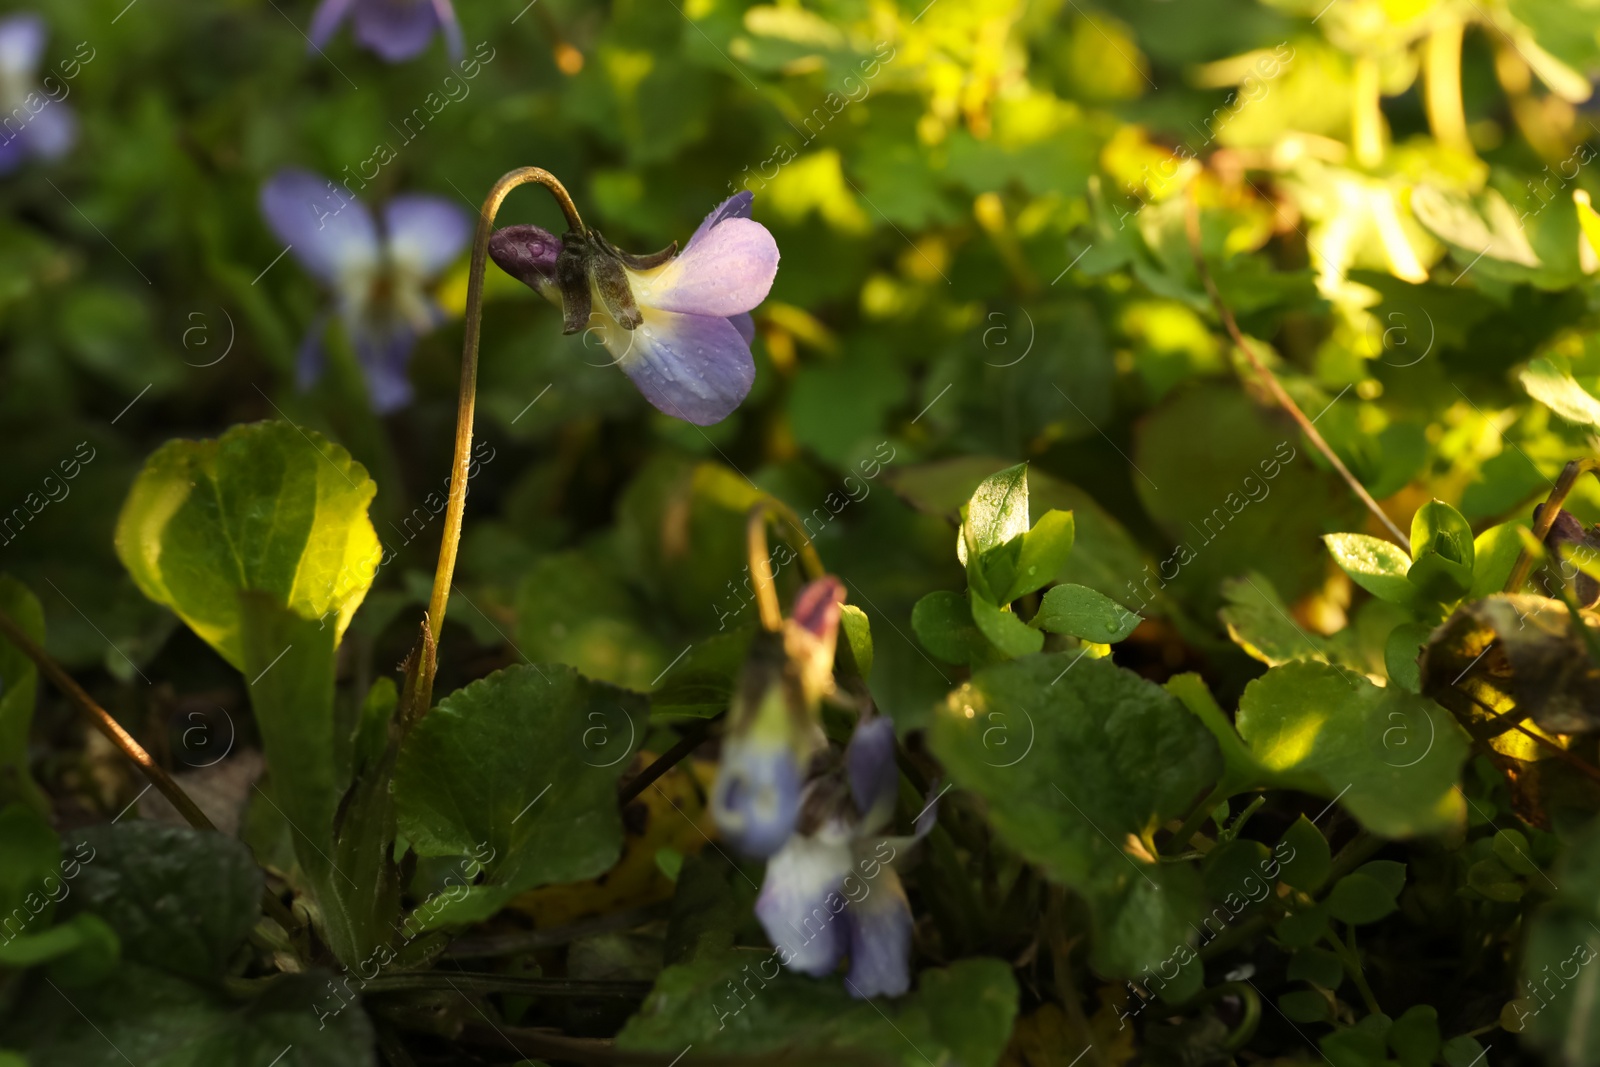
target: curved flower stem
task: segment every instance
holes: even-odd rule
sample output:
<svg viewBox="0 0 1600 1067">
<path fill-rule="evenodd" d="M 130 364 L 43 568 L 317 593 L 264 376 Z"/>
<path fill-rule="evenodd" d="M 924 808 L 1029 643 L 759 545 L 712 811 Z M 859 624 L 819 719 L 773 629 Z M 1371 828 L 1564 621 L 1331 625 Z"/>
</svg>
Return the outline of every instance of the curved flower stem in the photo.
<svg viewBox="0 0 1600 1067">
<path fill-rule="evenodd" d="M 449 494 L 441 545 L 427 618 L 435 650 L 426 656 L 419 677 L 418 708 L 425 712 L 430 705 L 436 662 L 436 650 L 450 593 L 463 520 L 473 430 L 485 268 L 494 219 L 508 192 L 520 185 L 532 182 L 546 186 L 561 208 L 571 229 L 579 233 L 587 231 L 569 194 L 559 180 L 543 168 L 525 167 L 508 172 L 495 183 L 480 209 L 471 256 L 464 322 L 464 337 L 456 432 Z"/>
<path fill-rule="evenodd" d="M 1430 127 L 1439 143 L 1468 155 L 1474 154 L 1464 114 L 1461 86 L 1461 59 L 1464 25 L 1459 18 L 1447 17 L 1438 23 L 1426 41 L 1424 55 L 1425 103 Z"/>
<path fill-rule="evenodd" d="M 1244 1008 L 1240 1022 L 1228 1035 L 1224 1041 L 1224 1048 L 1236 1052 L 1243 1048 L 1254 1035 L 1259 1025 L 1261 1010 L 1260 997 L 1254 986 L 1245 981 L 1231 981 L 1203 990 L 1190 999 L 1177 1006 L 1175 1010 L 1185 1014 L 1230 995 L 1239 997 Z"/>
<path fill-rule="evenodd" d="M 1594 473 L 1600 479 L 1600 461 L 1584 459 L 1570 462 L 1566 465 L 1547 498 L 1532 531 L 1535 539 L 1542 544 L 1554 522 L 1566 498 L 1584 473 Z M 1503 589 L 1505 593 L 1518 593 L 1527 580 L 1533 564 L 1533 555 L 1524 547 L 1520 552 L 1512 571 Z"/>
<path fill-rule="evenodd" d="M 1241 351 L 1277 401 L 1291 416 L 1306 436 L 1343 479 L 1359 499 L 1380 521 L 1406 551 L 1410 552 L 1410 540 L 1387 515 L 1336 454 L 1284 388 L 1276 376 L 1261 360 L 1242 334 L 1230 310 L 1223 301 L 1205 262 L 1201 246 L 1198 208 L 1195 185 L 1191 183 L 1188 196 L 1186 222 L 1188 242 L 1201 280 L 1217 313 L 1234 344 Z"/>
<path fill-rule="evenodd" d="M 765 525 L 770 518 L 788 527 L 789 541 L 797 550 L 808 579 L 814 581 L 827 573 L 813 544 L 793 510 L 775 497 L 769 495 L 750 509 L 747 520 L 747 550 L 748 564 L 763 628 L 774 632 L 782 628 L 782 615 L 771 566 Z"/>
<path fill-rule="evenodd" d="M 759 504 L 751 509 L 747 521 L 747 550 L 748 568 L 752 580 L 761 623 L 764 629 L 773 633 L 782 629 L 782 612 L 773 578 L 766 533 L 767 505 Z"/>
<path fill-rule="evenodd" d="M 134 738 L 7 615 L 0 611 L 0 634 L 35 662 L 40 671 L 73 703 L 89 717 L 99 731 L 137 765 L 154 786 L 162 793 L 195 829 L 215 831 L 216 827 L 198 806 Z"/>
<path fill-rule="evenodd" d="M 1351 91 L 1352 95 L 1352 141 L 1358 164 L 1366 168 L 1375 168 L 1382 162 L 1383 154 L 1380 73 L 1376 56 L 1362 54 L 1355 58 Z"/>
</svg>

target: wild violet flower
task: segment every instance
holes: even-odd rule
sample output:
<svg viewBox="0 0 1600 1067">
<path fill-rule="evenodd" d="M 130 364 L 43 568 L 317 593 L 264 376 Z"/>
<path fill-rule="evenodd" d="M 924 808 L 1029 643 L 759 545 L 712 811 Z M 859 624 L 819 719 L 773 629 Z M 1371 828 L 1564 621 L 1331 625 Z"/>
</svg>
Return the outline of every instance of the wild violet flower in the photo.
<svg viewBox="0 0 1600 1067">
<path fill-rule="evenodd" d="M 903 995 L 909 988 L 913 922 L 908 900 L 893 862 L 932 827 L 934 806 L 931 801 L 919 817 L 913 838 L 896 838 L 883 835 L 892 818 L 898 780 L 893 722 L 880 715 L 860 719 L 842 764 L 812 778 L 805 787 L 797 830 L 769 862 L 755 911 L 785 967 L 815 977 L 829 976 L 848 955 L 847 989 L 857 998 Z"/>
<path fill-rule="evenodd" d="M 313 15 L 308 38 L 312 49 L 322 48 L 347 18 L 353 20 L 355 40 L 392 64 L 408 60 L 426 51 L 436 30 L 442 30 L 451 60 L 459 60 L 464 52 L 462 36 L 450 0 L 323 0 Z"/>
<path fill-rule="evenodd" d="M 386 413 L 408 404 L 413 392 L 406 372 L 417 339 L 441 322 L 444 314 L 423 287 L 457 257 L 470 237 L 471 218 L 448 199 L 423 195 L 405 195 L 391 199 L 377 216 L 332 182 L 305 171 L 285 170 L 274 176 L 261 190 L 261 207 L 268 224 L 310 273 L 332 290 L 336 309 L 362 368 L 375 411 Z M 303 389 L 321 375 L 325 358 L 320 339 L 326 323 L 326 316 L 317 319 L 303 343 L 296 373 Z"/>
<path fill-rule="evenodd" d="M 676 257 L 674 246 L 644 257 L 622 252 L 594 230 L 568 232 L 559 238 L 536 226 L 520 225 L 499 229 L 490 240 L 490 254 L 501 268 L 562 307 L 566 334 L 592 329 L 651 404 L 667 414 L 701 426 L 719 422 L 739 406 L 754 382 L 754 363 L 749 349 L 755 333 L 749 312 L 765 298 L 775 278 L 780 253 L 770 232 L 750 218 L 753 195 L 746 190 L 723 202 L 709 214 Z"/>
<path fill-rule="evenodd" d="M 826 577 L 809 584 L 797 595 L 793 614 L 779 633 L 758 632 L 735 693 L 711 799 L 713 816 L 722 835 L 742 851 L 753 856 L 771 856 L 791 838 L 799 815 L 802 787 L 813 756 L 827 747 L 819 722 L 819 702 L 830 686 L 844 588 L 836 578 Z"/>
<path fill-rule="evenodd" d="M 43 86 L 37 79 L 42 59 L 47 32 L 44 20 L 31 12 L 0 19 L 0 174 L 12 171 L 30 156 L 45 159 L 59 158 L 70 149 L 76 138 L 77 124 L 74 116 L 64 103 L 65 89 L 57 79 L 47 79 Z M 58 89 L 50 90 L 49 81 L 57 81 Z"/>
</svg>

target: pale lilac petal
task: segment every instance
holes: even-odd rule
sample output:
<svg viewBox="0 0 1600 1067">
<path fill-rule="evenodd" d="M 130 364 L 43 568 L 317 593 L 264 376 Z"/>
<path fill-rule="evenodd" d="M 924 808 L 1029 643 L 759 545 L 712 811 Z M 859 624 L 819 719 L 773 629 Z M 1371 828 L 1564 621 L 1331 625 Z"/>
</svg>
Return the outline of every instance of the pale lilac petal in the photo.
<svg viewBox="0 0 1600 1067">
<path fill-rule="evenodd" d="M 0 128 L 0 174 L 6 174 L 16 169 L 26 158 L 27 150 L 22 133 L 8 133 Z"/>
<path fill-rule="evenodd" d="M 323 374 L 326 362 L 326 351 L 322 341 L 330 315 L 326 311 L 318 314 L 302 340 L 297 353 L 296 366 L 296 386 L 303 391 L 308 390 Z"/>
<path fill-rule="evenodd" d="M 728 321 L 733 325 L 745 342 L 746 346 L 753 344 L 756 334 L 753 316 L 747 312 L 741 314 L 728 317 Z"/>
<path fill-rule="evenodd" d="M 452 6 L 450 0 L 432 0 L 437 18 L 446 41 L 447 53 L 452 61 L 459 61 L 465 52 L 462 32 Z"/>
<path fill-rule="evenodd" d="M 846 752 L 846 760 L 852 796 L 866 826 L 875 829 L 885 824 L 892 813 L 898 788 L 898 770 L 895 758 L 896 737 L 893 720 L 880 715 L 858 722 Z"/>
<path fill-rule="evenodd" d="M 845 987 L 857 998 L 904 995 L 910 987 L 909 962 L 912 944 L 913 922 L 909 904 L 898 876 L 892 868 L 884 866 L 875 878 L 865 884 L 868 888 L 865 896 L 852 899 L 846 914 L 848 920 L 850 964 Z"/>
<path fill-rule="evenodd" d="M 494 262 L 506 273 L 540 292 L 556 284 L 556 262 L 562 247 L 561 240 L 551 233 L 535 225 L 514 225 L 498 229 L 490 238 L 489 253 Z"/>
<path fill-rule="evenodd" d="M 47 32 L 43 18 L 34 13 L 22 13 L 0 20 L 0 81 L 11 80 L 30 83 L 40 64 Z"/>
<path fill-rule="evenodd" d="M 60 158 L 68 152 L 75 142 L 78 128 L 76 117 L 65 104 L 52 100 L 35 115 L 23 130 L 23 136 L 28 150 L 38 157 L 49 160 Z"/>
<path fill-rule="evenodd" d="M 386 415 L 409 404 L 414 394 L 406 372 L 418 336 L 403 323 L 390 323 L 379 329 L 358 330 L 353 338 L 353 347 L 364 376 L 374 412 Z"/>
<path fill-rule="evenodd" d="M 716 424 L 738 407 L 753 385 L 755 369 L 749 349 L 735 327 L 725 318 L 667 313 L 644 307 L 644 325 L 630 332 L 610 321 L 601 325 L 603 343 L 649 401 L 662 412 L 698 425 Z"/>
<path fill-rule="evenodd" d="M 937 821 L 938 805 L 939 798 L 943 795 L 945 788 L 941 788 L 939 781 L 935 780 L 931 783 L 925 796 L 924 807 L 915 820 L 912 842 L 919 840 L 930 832 Z"/>
<path fill-rule="evenodd" d="M 404 195 L 393 198 L 383 209 L 383 221 L 389 254 L 395 262 L 423 279 L 431 278 L 451 263 L 467 245 L 471 235 L 472 218 L 454 202 L 439 197 L 420 195 Z"/>
<path fill-rule="evenodd" d="M 426 50 L 440 21 L 431 0 L 358 0 L 354 9 L 354 35 L 358 41 L 389 62 L 397 62 L 413 58 Z"/>
<path fill-rule="evenodd" d="M 326 45 L 338 28 L 348 15 L 356 0 L 322 0 L 313 15 L 308 34 L 308 48 L 315 51 Z"/>
<path fill-rule="evenodd" d="M 712 814 L 721 835 L 743 853 L 758 857 L 770 856 L 784 846 L 792 836 L 799 811 L 801 796 L 801 769 L 794 751 L 780 740 L 757 737 L 729 738 L 724 743 L 712 795 Z"/>
<path fill-rule="evenodd" d="M 692 235 L 684 247 L 685 252 L 694 247 L 701 238 L 720 222 L 733 218 L 750 218 L 752 214 L 753 193 L 746 189 L 725 200 L 710 212 Z"/>
<path fill-rule="evenodd" d="M 849 922 L 844 915 L 848 901 L 840 890 L 851 869 L 852 855 L 848 842 L 838 835 L 796 836 L 768 863 L 763 887 L 754 909 L 772 943 L 779 949 L 780 960 L 792 971 L 819 977 L 835 970 L 849 943 Z"/>
<path fill-rule="evenodd" d="M 631 279 L 637 304 L 662 310 L 696 315 L 726 317 L 752 310 L 767 296 L 775 277 L 780 255 L 774 239 L 765 227 L 749 218 L 730 218 L 717 223 L 689 249 L 656 271 L 633 274 Z"/>
<path fill-rule="evenodd" d="M 261 205 L 264 216 L 279 240 L 290 246 L 295 257 L 316 277 L 331 284 L 352 271 L 372 269 L 379 257 L 376 226 L 366 206 L 351 198 L 347 190 L 309 172 L 291 169 L 278 172 L 262 189 Z"/>
</svg>

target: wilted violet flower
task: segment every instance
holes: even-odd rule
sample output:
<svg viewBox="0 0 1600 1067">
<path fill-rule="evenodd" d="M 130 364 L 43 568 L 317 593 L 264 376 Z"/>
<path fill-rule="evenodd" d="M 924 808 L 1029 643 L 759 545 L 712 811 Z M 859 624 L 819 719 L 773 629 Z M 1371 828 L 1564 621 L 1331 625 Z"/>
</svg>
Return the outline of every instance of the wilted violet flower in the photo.
<svg viewBox="0 0 1600 1067">
<path fill-rule="evenodd" d="M 700 426 L 719 422 L 739 406 L 754 382 L 754 365 L 749 346 L 755 334 L 749 312 L 765 298 L 775 278 L 780 253 L 769 231 L 749 217 L 754 196 L 745 190 L 724 202 L 708 215 L 678 256 L 674 246 L 649 256 L 635 256 L 615 248 L 596 231 L 569 231 L 559 239 L 536 225 L 502 227 L 491 239 L 490 254 L 500 267 L 562 307 L 566 334 L 594 328 L 612 356 L 655 408 Z"/>
<path fill-rule="evenodd" d="M 712 812 L 721 834 L 743 852 L 757 856 L 772 855 L 791 838 L 799 814 L 802 788 L 812 757 L 826 747 L 818 719 L 818 704 L 830 685 L 844 587 L 836 578 L 826 577 L 808 584 L 797 596 L 792 615 L 781 632 L 757 634 L 734 696 L 711 800 Z"/>
<path fill-rule="evenodd" d="M 307 269 L 333 291 L 336 308 L 366 378 L 375 411 L 386 413 L 407 404 L 413 394 L 406 372 L 417 338 L 441 322 L 444 313 L 422 288 L 460 254 L 470 235 L 471 218 L 447 199 L 423 195 L 398 196 L 388 202 L 376 219 L 371 211 L 332 182 L 302 170 L 286 170 L 275 175 L 262 189 L 261 205 L 268 224 Z M 325 358 L 320 340 L 325 324 L 324 316 L 313 325 L 302 346 L 296 374 L 302 389 L 320 376 Z"/>
<path fill-rule="evenodd" d="M 357 41 L 391 63 L 412 59 L 427 48 L 436 30 L 443 30 L 451 60 L 459 60 L 464 52 L 462 37 L 450 0 L 324 0 L 313 15 L 308 37 L 312 48 L 321 49 L 347 17 L 354 21 L 354 35 Z"/>
<path fill-rule="evenodd" d="M 65 89 L 58 80 L 58 90 L 51 90 L 47 84 L 41 87 L 37 79 L 47 33 L 44 20 L 33 13 L 23 13 L 0 20 L 0 115 L 0 174 L 14 169 L 30 156 L 51 159 L 63 156 L 75 141 L 77 125 L 74 116 L 64 103 Z"/>
<path fill-rule="evenodd" d="M 755 911 L 786 968 L 817 977 L 829 975 L 848 954 L 847 988 L 855 997 L 897 996 L 907 992 L 913 922 L 907 897 L 892 862 L 932 827 L 934 806 L 931 801 L 919 817 L 914 838 L 894 838 L 883 835 L 892 818 L 898 778 L 893 722 L 875 715 L 860 720 L 846 752 L 844 766 L 814 777 L 806 786 L 797 831 L 769 862 Z"/>
</svg>

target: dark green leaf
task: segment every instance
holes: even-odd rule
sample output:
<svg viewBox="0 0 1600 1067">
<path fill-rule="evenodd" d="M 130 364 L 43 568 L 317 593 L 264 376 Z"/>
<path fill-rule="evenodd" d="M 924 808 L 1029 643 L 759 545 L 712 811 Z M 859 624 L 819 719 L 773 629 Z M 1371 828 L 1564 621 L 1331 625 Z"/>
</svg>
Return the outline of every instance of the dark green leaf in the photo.
<svg viewBox="0 0 1600 1067">
<path fill-rule="evenodd" d="M 1088 587 L 1072 584 L 1063 584 L 1050 589 L 1045 595 L 1032 625 L 1051 632 L 1071 635 L 1087 641 L 1104 644 L 1120 641 L 1132 633 L 1143 619 L 1108 597 Z"/>
<path fill-rule="evenodd" d="M 415 920 L 424 928 L 485 918 L 522 890 L 545 884 L 577 881 L 600 875 L 616 861 L 622 847 L 622 828 L 616 801 L 616 784 L 640 746 L 646 716 L 643 696 L 582 678 L 568 666 L 526 664 L 499 671 L 444 698 L 405 738 L 395 776 L 394 791 L 400 828 L 420 856 L 470 856 L 488 872 L 485 882 L 457 895 L 437 898 Z"/>
<path fill-rule="evenodd" d="M 1312 946 L 1297 950 L 1292 957 L 1287 972 L 1287 977 L 1292 980 L 1309 981 L 1331 991 L 1338 989 L 1345 977 L 1343 965 L 1335 954 L 1325 949 Z"/>
<path fill-rule="evenodd" d="M 1278 1007 L 1290 1021 L 1303 1024 L 1319 1023 L 1329 1020 L 1333 1014 L 1326 995 L 1314 990 L 1296 990 L 1281 995 L 1278 999 Z"/>
<path fill-rule="evenodd" d="M 927 595 L 916 603 L 912 613 L 912 626 L 922 645 L 937 658 L 955 664 L 983 663 L 993 655 L 992 646 L 974 621 L 967 597 L 951 591 L 938 591 Z"/>
<path fill-rule="evenodd" d="M 1337 920 L 1356 925 L 1376 922 L 1393 912 L 1397 906 L 1394 894 L 1376 879 L 1361 873 L 1351 873 L 1335 883 L 1327 901 L 1330 913 Z"/>
<path fill-rule="evenodd" d="M 1310 820 L 1302 815 L 1285 831 L 1279 849 L 1283 852 L 1281 877 L 1283 882 L 1297 889 L 1310 893 L 1317 891 L 1326 879 L 1331 868 L 1331 852 L 1327 840 Z"/>
<path fill-rule="evenodd" d="M 129 961 L 202 981 L 219 979 L 233 953 L 243 942 L 259 917 L 263 877 L 245 845 L 224 835 L 132 819 L 117 825 L 89 827 L 63 842 L 64 856 L 90 849 L 94 859 L 84 863 L 70 899 L 73 910 L 87 910 L 105 919 L 121 938 L 123 955 Z"/>
<path fill-rule="evenodd" d="M 1440 1049 L 1441 1042 L 1436 1008 L 1426 1004 L 1418 1004 L 1409 1008 L 1394 1021 L 1387 1034 L 1387 1040 L 1404 1067 L 1426 1067 L 1433 1062 Z"/>
<path fill-rule="evenodd" d="M 842 981 L 812 979 L 779 971 L 776 952 L 736 952 L 668 968 L 659 977 L 653 992 L 616 1040 L 620 1049 L 675 1056 L 691 1045 L 703 1054 L 805 1059 L 850 1052 L 909 1067 L 926 1067 L 928 1061 L 970 1067 L 993 1067 L 1004 1048 L 1017 1010 L 1017 987 L 1008 965 L 995 959 L 969 959 L 919 974 L 916 992 L 894 1001 L 865 1002 L 852 997 Z"/>
<path fill-rule="evenodd" d="M 125 963 L 110 980 L 92 989 L 73 990 L 71 1002 L 44 982 L 33 985 L 24 1005 L 1 1032 L 6 1043 L 28 1048 L 30 1067 L 217 1067 L 375 1067 L 372 1027 L 358 1003 L 341 1008 L 332 976 L 324 972 L 281 976 L 255 999 L 240 1004 L 164 972 Z"/>
</svg>

